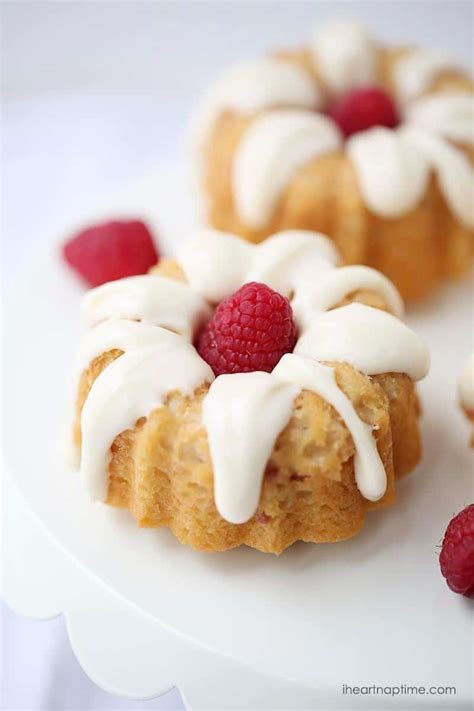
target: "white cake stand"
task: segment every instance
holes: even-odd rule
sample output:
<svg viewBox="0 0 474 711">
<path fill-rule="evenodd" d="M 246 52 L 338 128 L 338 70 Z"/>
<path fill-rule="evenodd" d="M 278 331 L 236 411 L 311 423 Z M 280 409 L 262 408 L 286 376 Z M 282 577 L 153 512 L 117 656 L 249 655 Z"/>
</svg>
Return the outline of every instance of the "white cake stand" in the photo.
<svg viewBox="0 0 474 711">
<path fill-rule="evenodd" d="M 75 473 L 68 472 L 56 446 L 65 427 L 64 415 L 72 363 L 78 340 L 78 308 L 82 289 L 57 258 L 57 239 L 49 251 L 38 254 L 24 271 L 8 301 L 5 328 L 6 359 L 5 476 L 4 595 L 11 607 L 26 615 L 44 619 L 64 612 L 71 642 L 81 665 L 93 680 L 108 692 L 136 698 L 149 698 L 177 685 L 190 709 L 267 708 L 377 709 L 392 708 L 469 708 L 472 701 L 473 603 L 450 592 L 438 571 L 437 548 L 450 517 L 473 499 L 473 458 L 468 446 L 468 428 L 456 404 L 456 380 L 470 349 L 471 307 L 469 284 L 452 285 L 410 315 L 409 321 L 428 341 L 434 358 L 431 374 L 421 387 L 425 457 L 417 472 L 400 483 L 398 502 L 390 511 L 373 513 L 359 537 L 337 545 L 295 545 L 279 558 L 244 549 L 213 555 L 197 553 L 179 544 L 168 531 L 139 530 L 127 513 L 87 501 Z M 156 225 L 167 248 L 183 234 L 190 219 L 179 175 L 164 169 L 148 175 L 88 216 L 141 215 Z M 353 687 L 390 686 L 456 687 L 456 694 L 343 695 L 342 684 Z"/>
</svg>

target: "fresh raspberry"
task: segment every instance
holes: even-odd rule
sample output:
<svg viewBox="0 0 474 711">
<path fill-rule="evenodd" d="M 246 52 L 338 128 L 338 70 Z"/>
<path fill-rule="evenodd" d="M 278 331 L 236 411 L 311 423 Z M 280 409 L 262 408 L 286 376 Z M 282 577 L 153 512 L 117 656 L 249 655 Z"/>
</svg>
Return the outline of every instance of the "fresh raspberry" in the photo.
<svg viewBox="0 0 474 711">
<path fill-rule="evenodd" d="M 366 88 L 351 91 L 343 95 L 329 110 L 329 115 L 338 125 L 346 137 L 358 132 L 366 130 L 375 126 L 384 126 L 388 128 L 394 128 L 400 123 L 396 107 L 391 98 L 383 91 L 377 88 Z"/>
<path fill-rule="evenodd" d="M 80 275 L 90 286 L 97 286 L 106 282 L 129 276 L 146 273 L 150 267 L 158 261 L 158 256 L 149 228 L 140 220 L 121 221 L 115 220 L 89 227 L 75 235 L 63 245 L 63 255 L 65 259 Z"/>
<path fill-rule="evenodd" d="M 474 599 L 474 504 L 471 504 L 455 516 L 449 524 L 444 537 L 439 561 L 442 575 L 446 578 L 449 588 L 455 592 Z"/>
<path fill-rule="evenodd" d="M 250 282 L 241 288 L 217 307 L 212 319 L 207 324 L 199 337 L 198 350 L 201 356 L 211 367 L 216 375 L 255 371 L 271 372 L 284 354 L 292 351 L 296 341 L 296 329 L 292 315 L 292 309 L 289 300 L 262 283 Z"/>
</svg>

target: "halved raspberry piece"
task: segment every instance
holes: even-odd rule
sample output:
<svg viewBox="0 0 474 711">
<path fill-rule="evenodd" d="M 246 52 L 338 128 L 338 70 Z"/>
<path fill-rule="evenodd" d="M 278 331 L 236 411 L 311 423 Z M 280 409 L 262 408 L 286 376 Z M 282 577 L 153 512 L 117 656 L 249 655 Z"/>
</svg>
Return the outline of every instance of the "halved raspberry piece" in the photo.
<svg viewBox="0 0 474 711">
<path fill-rule="evenodd" d="M 329 115 L 338 125 L 346 137 L 358 132 L 370 129 L 375 126 L 383 126 L 389 128 L 395 128 L 399 122 L 398 113 L 394 102 L 383 90 L 376 88 L 366 88 L 351 91 L 343 95 L 329 110 Z"/>
<path fill-rule="evenodd" d="M 211 367 L 216 375 L 244 372 L 259 371 L 270 372 L 284 354 L 293 351 L 296 339 L 296 328 L 293 320 L 292 309 L 289 300 L 263 283 L 249 282 L 218 306 L 210 322 L 206 325 L 199 338 L 197 347 L 201 356 Z"/>
<path fill-rule="evenodd" d="M 134 275 L 143 274 L 158 261 L 159 257 L 151 234 L 147 226 L 141 220 L 114 220 L 86 228 L 70 239 L 63 246 L 63 255 L 67 263 L 91 286 L 97 286 L 107 282 Z"/>
</svg>

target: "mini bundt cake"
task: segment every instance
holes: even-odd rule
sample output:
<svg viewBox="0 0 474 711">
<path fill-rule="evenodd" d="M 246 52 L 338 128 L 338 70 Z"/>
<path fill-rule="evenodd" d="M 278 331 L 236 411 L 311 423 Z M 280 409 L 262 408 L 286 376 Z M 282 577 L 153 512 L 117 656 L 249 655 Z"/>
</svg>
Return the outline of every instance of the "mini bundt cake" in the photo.
<svg viewBox="0 0 474 711">
<path fill-rule="evenodd" d="M 473 83 L 452 59 L 440 53 L 418 48 L 387 48 L 376 43 L 366 30 L 357 24 L 337 22 L 323 28 L 308 48 L 280 53 L 230 69 L 210 88 L 194 116 L 192 137 L 206 222 L 216 229 L 231 231 L 256 244 L 277 231 L 290 228 L 323 231 L 334 240 L 346 264 L 368 264 L 389 276 L 406 300 L 422 298 L 445 277 L 462 275 L 472 260 L 474 213 L 473 173 L 474 109 Z"/>
<path fill-rule="evenodd" d="M 303 230 L 278 233 L 258 246 L 213 230 L 200 230 L 181 247 L 177 261 L 161 261 L 149 274 L 121 279 L 93 289 L 84 297 L 83 314 L 87 328 L 80 351 L 75 442 L 81 452 L 81 478 L 94 499 L 129 509 L 141 527 L 168 526 L 180 541 L 202 551 L 221 551 L 243 544 L 268 552 L 279 553 L 296 541 L 333 542 L 350 538 L 361 529 L 367 511 L 393 503 L 396 479 L 411 471 L 420 459 L 419 406 L 413 382 L 426 376 L 429 364 L 427 348 L 401 320 L 402 302 L 396 289 L 382 274 L 366 266 L 337 267 L 337 253 L 330 239 Z"/>
<path fill-rule="evenodd" d="M 471 436 L 471 445 L 474 449 L 474 351 L 470 357 L 463 370 L 459 382 L 459 397 L 462 408 L 466 416 L 471 423 L 473 428 Z"/>
</svg>

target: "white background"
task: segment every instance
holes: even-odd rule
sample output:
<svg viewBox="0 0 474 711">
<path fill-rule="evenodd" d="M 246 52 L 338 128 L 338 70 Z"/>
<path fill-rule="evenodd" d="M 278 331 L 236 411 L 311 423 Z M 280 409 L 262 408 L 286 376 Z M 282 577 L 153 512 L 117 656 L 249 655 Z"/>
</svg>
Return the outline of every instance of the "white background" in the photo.
<svg viewBox="0 0 474 711">
<path fill-rule="evenodd" d="M 134 178 L 153 163 L 178 159 L 190 107 L 209 80 L 222 68 L 245 57 L 257 56 L 268 48 L 301 44 L 326 17 L 351 16 L 366 20 L 382 40 L 443 48 L 468 65 L 472 56 L 472 5 L 468 2 L 372 2 L 43 2 L 4 2 L 2 6 L 3 100 L 3 204 L 2 227 L 4 288 L 11 284 L 19 267 L 41 242 L 61 233 L 63 226 L 77 220 L 96 202 Z M 2 708 L 9 709 L 183 708 L 176 692 L 151 702 L 121 702 L 95 688 L 86 678 L 72 656 L 61 619 L 47 623 L 20 620 L 4 608 L 2 615 Z"/>
</svg>

